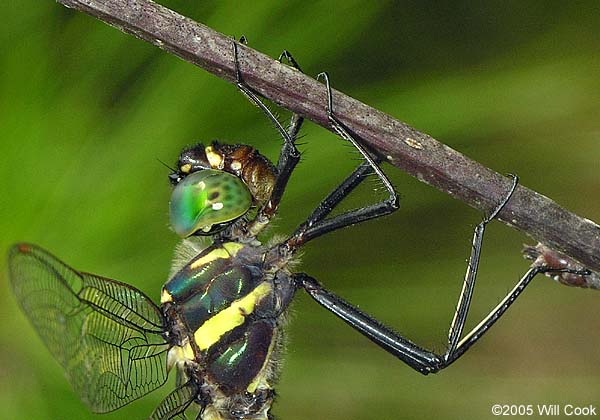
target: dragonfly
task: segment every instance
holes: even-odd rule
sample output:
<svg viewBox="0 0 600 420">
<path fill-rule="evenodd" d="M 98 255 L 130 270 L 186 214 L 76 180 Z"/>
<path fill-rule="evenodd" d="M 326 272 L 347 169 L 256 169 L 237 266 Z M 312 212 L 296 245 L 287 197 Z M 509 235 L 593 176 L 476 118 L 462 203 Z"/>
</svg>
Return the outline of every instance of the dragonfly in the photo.
<svg viewBox="0 0 600 420">
<path fill-rule="evenodd" d="M 538 273 L 589 274 L 586 270 L 542 264 L 531 267 L 503 300 L 469 333 L 463 334 L 477 273 L 485 228 L 506 206 L 518 183 L 517 177 L 511 175 L 507 193 L 474 230 L 472 249 L 454 317 L 449 328 L 447 350 L 440 354 L 419 346 L 333 293 L 308 274 L 294 271 L 299 249 L 308 242 L 339 229 L 390 214 L 399 208 L 399 196 L 379 165 L 379 161 L 336 116 L 328 73 L 319 74 L 327 90 L 326 110 L 331 128 L 361 154 L 361 162 L 288 237 L 273 244 L 263 244 L 259 238 L 276 214 L 290 177 L 301 157 L 296 142 L 304 117 L 294 113 L 286 129 L 252 89 L 245 84 L 241 76 L 237 42 L 232 42 L 237 88 L 262 110 L 284 140 L 277 163 L 273 163 L 249 144 L 198 144 L 183 150 L 168 178 L 173 187 L 169 206 L 171 227 L 182 238 L 168 281 L 162 286 L 159 305 L 137 288 L 122 282 L 74 269 L 38 245 L 18 243 L 9 252 L 9 277 L 15 297 L 47 348 L 62 366 L 75 392 L 96 413 L 111 412 L 163 386 L 174 369 L 176 386 L 149 415 L 151 420 L 186 419 L 191 413 L 197 420 L 272 420 L 272 411 L 289 306 L 297 291 L 306 291 L 315 301 L 390 354 L 422 374 L 436 373 L 454 363 L 501 317 Z M 387 190 L 387 197 L 379 202 L 332 215 L 333 211 L 359 184 L 375 175 Z M 280 57 L 299 71 L 301 67 L 286 50 Z"/>
</svg>

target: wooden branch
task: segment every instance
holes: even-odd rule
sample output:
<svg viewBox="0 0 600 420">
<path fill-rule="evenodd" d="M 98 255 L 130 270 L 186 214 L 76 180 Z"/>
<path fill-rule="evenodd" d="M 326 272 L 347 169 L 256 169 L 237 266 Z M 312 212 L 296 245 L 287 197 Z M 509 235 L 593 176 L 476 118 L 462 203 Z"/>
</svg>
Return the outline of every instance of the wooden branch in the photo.
<svg viewBox="0 0 600 420">
<path fill-rule="evenodd" d="M 508 191 L 512 181 L 503 176 L 405 124 L 338 91 L 334 91 L 335 112 L 339 119 L 361 137 L 362 141 L 385 160 L 419 179 L 488 214 Z M 57 0 L 66 6 L 80 10 L 124 31 L 155 45 L 230 82 L 234 80 L 232 39 L 173 11 L 148 0 Z M 508 204 L 498 217 L 503 222 L 524 232 L 539 241 L 579 261 L 592 269 L 600 271 L 600 226 L 561 207 L 550 199 L 520 185 Z M 265 55 L 245 46 L 239 46 L 239 53 L 241 71 L 245 82 L 258 93 L 282 107 L 298 113 L 327 129 L 331 129 L 325 112 L 326 94 L 324 86 L 315 80 Z"/>
</svg>

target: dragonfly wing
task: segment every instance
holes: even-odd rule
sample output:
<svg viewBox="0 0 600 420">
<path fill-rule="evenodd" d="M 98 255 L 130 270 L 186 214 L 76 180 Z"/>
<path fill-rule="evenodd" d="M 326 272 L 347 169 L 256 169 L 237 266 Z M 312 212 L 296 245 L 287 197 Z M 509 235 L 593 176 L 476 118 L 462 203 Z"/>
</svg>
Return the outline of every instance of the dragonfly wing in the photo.
<svg viewBox="0 0 600 420">
<path fill-rule="evenodd" d="M 191 381 L 188 382 L 177 388 L 166 397 L 161 402 L 153 412 L 151 416 L 148 420 L 186 420 L 185 411 L 195 399 L 198 392 L 197 385 Z"/>
<path fill-rule="evenodd" d="M 10 279 L 15 296 L 27 316 L 50 351 L 63 367 L 73 388 L 83 401 L 95 412 L 110 412 L 148 393 L 164 384 L 167 378 L 165 358 L 168 346 L 163 336 L 165 324 L 161 310 L 143 293 L 127 284 L 74 270 L 41 248 L 28 244 L 16 244 L 9 253 L 9 267 Z"/>
</svg>

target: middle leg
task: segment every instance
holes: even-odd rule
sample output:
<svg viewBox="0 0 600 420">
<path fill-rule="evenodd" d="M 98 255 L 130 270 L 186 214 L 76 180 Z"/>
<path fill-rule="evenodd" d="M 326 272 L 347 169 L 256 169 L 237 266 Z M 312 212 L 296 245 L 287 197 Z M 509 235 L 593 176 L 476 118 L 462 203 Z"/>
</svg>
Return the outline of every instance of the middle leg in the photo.
<svg viewBox="0 0 600 420">
<path fill-rule="evenodd" d="M 333 109 L 332 91 L 327 73 L 320 73 L 318 78 L 322 77 L 325 81 L 327 92 L 327 112 L 329 120 L 335 132 L 354 146 L 363 155 L 364 161 L 346 179 L 325 198 L 307 219 L 304 223 L 299 226 L 289 239 L 282 244 L 285 249 L 293 251 L 313 239 L 330 232 L 350 225 L 359 223 L 392 213 L 399 208 L 399 198 L 390 181 L 378 165 L 379 160 L 375 158 L 350 134 L 350 130 L 335 116 Z M 330 213 L 339 204 L 365 179 L 373 173 L 381 180 L 389 195 L 385 200 L 368 206 L 348 211 L 333 217 L 327 218 Z"/>
</svg>

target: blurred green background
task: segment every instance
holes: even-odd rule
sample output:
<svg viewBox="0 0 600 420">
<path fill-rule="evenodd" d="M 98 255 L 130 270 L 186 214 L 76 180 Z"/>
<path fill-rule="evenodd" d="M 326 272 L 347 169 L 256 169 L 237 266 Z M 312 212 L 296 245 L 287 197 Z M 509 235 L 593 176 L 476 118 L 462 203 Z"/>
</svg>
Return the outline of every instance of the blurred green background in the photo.
<svg viewBox="0 0 600 420">
<path fill-rule="evenodd" d="M 72 12 L 50 0 L 10 0 L 1 2 L 0 57 L 0 251 L 4 256 L 10 244 L 21 240 L 39 243 L 75 267 L 131 283 L 157 300 L 177 239 L 168 227 L 167 208 L 170 191 L 166 169 L 157 159 L 172 164 L 181 148 L 194 142 L 216 139 L 250 143 L 275 160 L 281 141 L 262 115 L 231 85 L 160 50 L 82 14 Z M 274 57 L 289 48 L 308 74 L 329 70 L 335 87 L 414 126 L 501 173 L 517 172 L 523 184 L 549 196 L 580 215 L 600 221 L 600 35 L 597 2 L 529 1 L 452 2 L 271 1 L 253 2 L 198 2 L 162 0 L 163 4 L 230 36 L 247 35 L 251 46 Z M 423 377 L 367 341 L 300 292 L 294 304 L 288 349 L 274 413 L 284 420 L 309 419 L 491 418 L 491 404 L 600 404 L 600 293 L 567 288 L 540 277 L 501 322 L 463 358 L 441 374 Z M 306 248 L 301 269 L 422 345 L 442 352 L 464 273 L 473 229 L 482 214 L 388 166 L 384 168 L 402 195 L 402 210 L 389 217 L 341 231 L 315 241 Z M 144 419 L 169 390 L 168 386 L 116 412 L 99 417 L 90 413 L 72 392 L 61 371 L 19 311 L 8 287 L 4 257 L 0 263 L 0 406 L 6 419 Z M 290 233 L 328 191 L 351 170 L 358 156 L 330 133 L 307 122 L 302 143 L 303 159 L 292 179 L 273 232 Z M 496 222 L 490 226 L 469 325 L 474 325 L 507 292 L 528 266 L 520 255 L 521 244 L 534 241 Z M 357 192 L 348 205 L 362 205 L 381 197 L 373 181 Z"/>
</svg>

